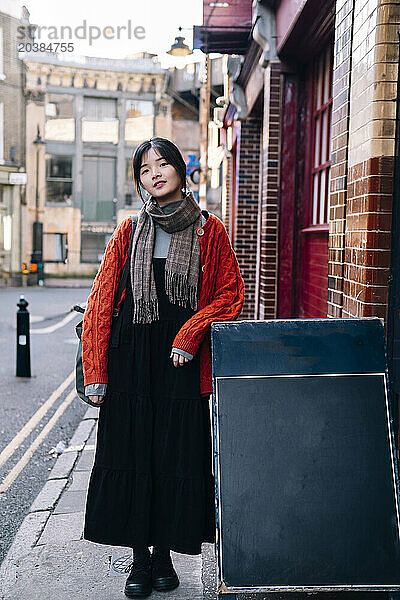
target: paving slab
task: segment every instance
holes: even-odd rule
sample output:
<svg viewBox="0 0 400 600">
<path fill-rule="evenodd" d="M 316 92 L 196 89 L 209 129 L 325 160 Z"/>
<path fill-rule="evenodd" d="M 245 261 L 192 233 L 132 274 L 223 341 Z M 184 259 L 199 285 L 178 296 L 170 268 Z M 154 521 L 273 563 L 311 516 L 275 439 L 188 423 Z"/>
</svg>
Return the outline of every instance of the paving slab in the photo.
<svg viewBox="0 0 400 600">
<path fill-rule="evenodd" d="M 90 405 L 89 404 L 87 410 L 83 418 L 84 419 L 98 419 L 99 411 L 99 407 L 95 407 Z"/>
<path fill-rule="evenodd" d="M 87 491 L 91 471 L 73 471 L 71 475 L 71 483 L 68 489 L 69 492 L 74 491 L 83 490 Z"/>
<path fill-rule="evenodd" d="M 73 598 L 85 600 L 119 600 L 126 598 L 123 591 L 127 574 L 123 572 L 120 577 L 109 576 L 112 558 L 117 559 L 124 556 L 129 556 L 129 549 L 122 547 L 103 546 L 84 540 L 75 540 L 34 548 L 29 556 L 18 562 L 18 578 L 3 596 L 3 600 L 31 600 L 33 595 L 36 600 L 69 600 Z M 187 600 L 203 600 L 201 576 L 201 554 L 195 557 L 171 552 L 172 559 L 180 577 L 180 585 L 169 593 L 153 591 L 151 600 Z"/>
<path fill-rule="evenodd" d="M 130 548 L 99 544 L 83 539 L 84 514 L 88 484 L 94 459 L 94 448 L 97 422 L 93 415 L 94 406 L 89 408 L 69 444 L 69 449 L 59 456 L 44 486 L 33 503 L 19 530 L 7 555 L 0 567 L 0 600 L 31 600 L 32 596 L 37 600 L 68 600 L 75 598 L 86 600 L 114 600 L 125 598 L 123 590 L 132 562 L 132 552 Z M 180 579 L 180 586 L 168 593 L 168 600 L 209 600 L 203 595 L 204 583 L 209 580 L 204 573 L 203 555 L 192 556 L 171 552 L 172 559 Z M 151 600 L 166 600 L 166 592 L 152 591 Z M 209 545 L 210 564 L 213 545 Z"/>
<path fill-rule="evenodd" d="M 80 539 L 82 534 L 84 521 L 84 511 L 76 513 L 56 514 L 52 514 L 45 525 L 44 529 L 37 542 L 37 545 L 49 544 L 50 545 L 56 545 L 61 540 L 67 541 L 78 540 Z"/>
<path fill-rule="evenodd" d="M 94 450 L 84 450 L 81 454 L 76 464 L 75 469 L 77 471 L 87 470 L 91 470 L 93 465 L 94 459 Z"/>
<path fill-rule="evenodd" d="M 35 544 L 51 514 L 51 511 L 40 511 L 27 514 L 21 525 L 5 558 L 0 566 L 0 598 L 3 600 L 4 596 L 5 590 L 15 582 L 18 576 L 18 570 L 19 560 L 29 556 L 31 549 Z"/>
<path fill-rule="evenodd" d="M 69 488 L 62 496 L 60 500 L 57 504 L 54 510 L 54 514 L 76 513 L 84 510 L 87 491 L 85 490 L 81 490 L 71 491 Z"/>
</svg>

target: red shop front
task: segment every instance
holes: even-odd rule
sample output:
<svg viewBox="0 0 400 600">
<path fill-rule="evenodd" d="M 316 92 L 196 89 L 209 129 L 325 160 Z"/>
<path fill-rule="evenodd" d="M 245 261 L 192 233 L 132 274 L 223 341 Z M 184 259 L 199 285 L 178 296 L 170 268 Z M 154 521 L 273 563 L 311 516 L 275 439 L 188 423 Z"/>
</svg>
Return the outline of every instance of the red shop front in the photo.
<svg viewBox="0 0 400 600">
<path fill-rule="evenodd" d="M 309 0 L 299 9 L 299 3 L 285 0 L 278 7 L 276 13 L 278 55 L 282 65 L 281 112 L 281 169 L 279 215 L 279 283 L 277 316 L 281 318 L 294 317 L 327 317 L 328 270 L 329 195 L 330 175 L 330 136 L 332 117 L 332 84 L 335 2 L 322 3 Z"/>
</svg>

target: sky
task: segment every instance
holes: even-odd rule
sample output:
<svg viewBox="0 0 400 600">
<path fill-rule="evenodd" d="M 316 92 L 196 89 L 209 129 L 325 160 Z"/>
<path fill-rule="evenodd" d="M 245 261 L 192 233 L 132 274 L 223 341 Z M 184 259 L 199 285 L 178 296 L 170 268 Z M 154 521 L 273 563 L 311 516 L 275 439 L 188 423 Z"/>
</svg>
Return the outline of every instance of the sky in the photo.
<svg viewBox="0 0 400 600">
<path fill-rule="evenodd" d="M 186 57 L 172 57 L 166 53 L 174 42 L 177 35 L 185 36 L 185 43 L 192 47 L 192 26 L 202 24 L 202 0 L 139 0 L 135 1 L 117 0 L 103 3 L 91 0 L 69 0 L 62 2 L 51 0 L 21 0 L 21 5 L 25 5 L 30 13 L 30 23 L 44 27 L 37 35 L 36 42 L 72 42 L 74 47 L 69 56 L 80 55 L 114 58 L 125 58 L 131 54 L 144 51 L 157 54 L 163 68 L 172 66 L 181 67 L 190 62 L 201 62 L 205 55 L 199 50 L 194 50 L 193 54 Z M 61 40 L 61 29 L 63 25 L 72 27 L 72 39 L 67 32 Z M 129 28 L 131 32 L 128 40 L 128 29 L 120 29 L 120 39 L 117 39 L 117 26 Z M 183 29 L 182 34 L 177 30 L 180 25 Z M 88 39 L 91 26 L 92 40 Z M 114 29 L 107 29 L 104 36 L 103 31 L 106 27 Z M 76 36 L 74 29 L 78 27 Z M 58 36 L 51 39 L 50 35 Z"/>
</svg>

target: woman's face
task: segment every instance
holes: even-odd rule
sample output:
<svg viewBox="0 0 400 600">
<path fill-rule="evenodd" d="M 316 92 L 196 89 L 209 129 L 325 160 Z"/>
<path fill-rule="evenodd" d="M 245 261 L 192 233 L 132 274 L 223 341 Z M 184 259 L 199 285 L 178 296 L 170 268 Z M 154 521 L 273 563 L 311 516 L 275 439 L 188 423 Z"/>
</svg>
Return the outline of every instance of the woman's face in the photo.
<svg viewBox="0 0 400 600">
<path fill-rule="evenodd" d="M 140 180 L 146 191 L 156 198 L 160 198 L 166 195 L 173 194 L 180 188 L 181 184 L 180 178 L 176 169 L 153 148 L 150 148 L 142 157 L 142 161 L 140 171 Z"/>
</svg>

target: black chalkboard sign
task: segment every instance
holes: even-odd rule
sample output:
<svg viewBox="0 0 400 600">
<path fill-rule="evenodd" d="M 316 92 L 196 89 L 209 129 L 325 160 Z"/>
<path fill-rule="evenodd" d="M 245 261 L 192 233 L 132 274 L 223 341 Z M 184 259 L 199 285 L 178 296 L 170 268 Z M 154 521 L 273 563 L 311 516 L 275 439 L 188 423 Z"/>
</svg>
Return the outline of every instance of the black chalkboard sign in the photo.
<svg viewBox="0 0 400 600">
<path fill-rule="evenodd" d="M 397 472 L 388 393 L 383 323 L 379 318 L 361 319 L 327 319 L 224 322 L 212 324 L 213 410 L 219 592 L 340 591 L 400 591 L 400 558 Z"/>
</svg>

